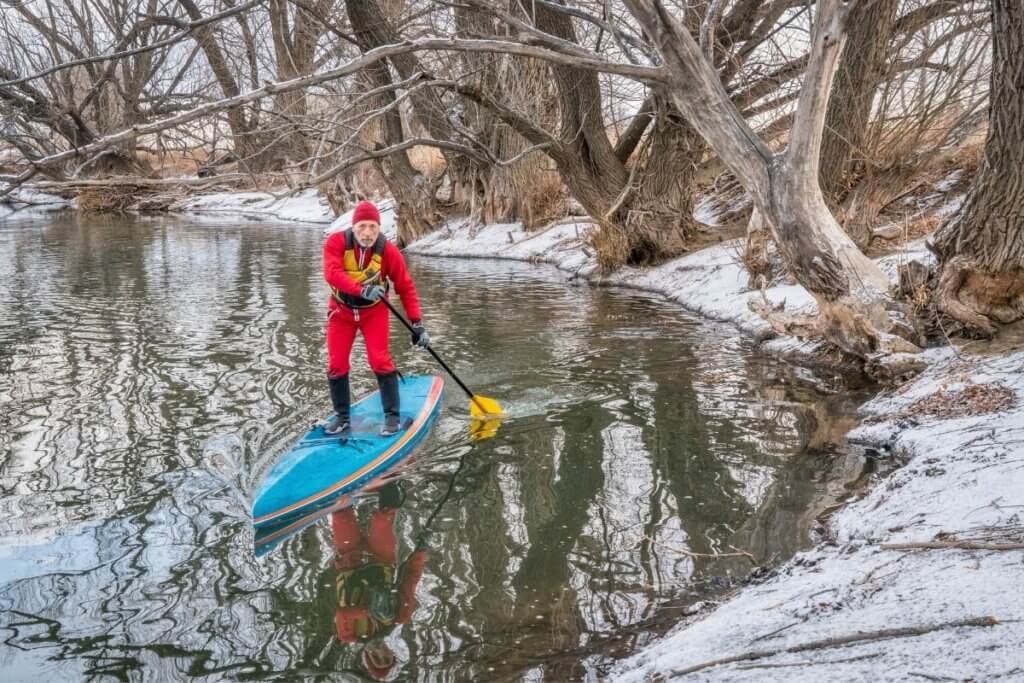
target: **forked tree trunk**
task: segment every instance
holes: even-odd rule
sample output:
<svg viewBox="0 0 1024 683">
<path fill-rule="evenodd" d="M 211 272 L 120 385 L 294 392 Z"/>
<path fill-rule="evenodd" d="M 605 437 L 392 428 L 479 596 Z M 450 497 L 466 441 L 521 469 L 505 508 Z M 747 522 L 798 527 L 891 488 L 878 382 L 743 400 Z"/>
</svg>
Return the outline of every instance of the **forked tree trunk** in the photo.
<svg viewBox="0 0 1024 683">
<path fill-rule="evenodd" d="M 935 235 L 934 248 L 940 260 L 936 295 L 937 303 L 944 312 L 960 322 L 970 331 L 990 335 L 997 331 L 996 323 L 1009 323 L 1024 317 L 1024 4 L 1019 0 L 992 0 L 993 44 L 993 61 L 990 85 L 989 128 L 983 158 L 963 206 Z"/>
<path fill-rule="evenodd" d="M 627 193 L 615 215 L 616 223 L 624 227 L 627 238 L 627 263 L 641 264 L 675 256 L 686 251 L 696 233 L 696 223 L 693 217 L 696 181 L 697 161 L 702 158 L 706 146 L 698 134 L 670 101 L 656 96 L 654 103 L 657 109 L 653 126 L 632 163 L 629 184 L 623 192 Z"/>
<path fill-rule="evenodd" d="M 789 143 L 785 151 L 775 156 L 752 131 L 729 99 L 714 68 L 708 63 L 694 39 L 662 5 L 651 0 L 626 0 L 626 5 L 647 31 L 664 61 L 671 97 L 676 105 L 751 194 L 757 209 L 770 224 L 778 247 L 791 273 L 817 300 L 821 316 L 817 321 L 792 321 L 787 330 L 794 333 L 814 331 L 844 349 L 862 357 L 892 345 L 884 305 L 889 279 L 861 252 L 840 227 L 826 205 L 818 183 L 821 136 L 835 65 L 844 38 L 843 23 L 845 5 L 838 0 L 820 0 L 816 5 L 816 17 L 810 58 Z M 911 345 L 894 343 L 904 349 Z"/>
<path fill-rule="evenodd" d="M 638 113 L 637 124 L 627 136 L 633 142 L 616 148 L 609 139 L 603 118 L 600 85 L 595 72 L 554 64 L 550 68 L 558 90 L 561 147 L 550 154 L 570 191 L 600 227 L 593 239 L 600 265 L 606 273 L 625 264 L 639 265 L 675 256 L 684 252 L 695 226 L 692 216 L 695 187 L 696 162 L 702 155 L 704 146 L 690 124 L 682 117 L 674 102 L 666 97 L 651 98 Z M 537 28 L 570 42 L 577 42 L 571 17 L 538 4 L 535 15 Z M 651 120 L 656 122 L 649 132 L 646 145 L 641 139 Z M 629 156 L 637 143 L 644 147 Z"/>
</svg>

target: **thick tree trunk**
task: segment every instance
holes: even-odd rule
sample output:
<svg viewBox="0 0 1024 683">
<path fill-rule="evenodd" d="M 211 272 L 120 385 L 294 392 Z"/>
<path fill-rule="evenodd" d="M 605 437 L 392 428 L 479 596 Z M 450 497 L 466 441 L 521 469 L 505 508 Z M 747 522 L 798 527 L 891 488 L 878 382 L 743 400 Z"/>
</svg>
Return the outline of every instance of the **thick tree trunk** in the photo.
<svg viewBox="0 0 1024 683">
<path fill-rule="evenodd" d="M 397 204 L 397 230 L 399 246 L 403 246 L 433 231 L 440 225 L 441 217 L 438 211 L 434 184 L 413 166 L 406 151 L 399 151 L 383 159 L 379 165 L 390 192 Z M 388 90 L 377 96 L 379 108 L 389 107 L 382 117 L 381 126 L 385 146 L 390 147 L 401 143 L 406 139 L 400 108 L 393 105 L 397 99 L 394 90 Z M 363 40 L 373 40 L 373 33 L 365 23 L 372 15 L 362 11 L 365 7 L 363 0 L 347 0 L 346 4 L 354 32 L 362 50 L 368 50 L 375 46 Z M 386 61 L 378 61 L 364 70 L 372 88 L 383 88 L 392 84 L 392 78 Z"/>
<path fill-rule="evenodd" d="M 706 146 L 701 138 L 671 103 L 658 96 L 654 101 L 657 112 L 648 140 L 634 160 L 629 183 L 623 191 L 627 195 L 614 215 L 616 223 L 624 226 L 627 237 L 627 263 L 634 264 L 650 263 L 684 253 L 695 236 L 697 225 L 693 217 L 695 197 L 697 162 L 703 155 Z"/>
<path fill-rule="evenodd" d="M 271 0 L 268 7 L 278 80 L 289 80 L 313 72 L 316 48 L 320 38 L 322 25 L 316 17 L 328 16 L 333 0 L 320 0 L 310 3 L 308 7 L 296 6 L 293 22 L 289 17 L 289 4 L 283 0 Z M 304 90 L 296 90 L 274 95 L 274 111 L 279 117 L 274 127 L 283 129 L 288 132 L 278 134 L 275 148 L 295 163 L 310 158 L 310 147 L 295 122 L 307 114 L 306 94 Z"/>
<path fill-rule="evenodd" d="M 235 153 L 243 165 L 255 171 L 263 170 L 276 164 L 274 157 L 265 147 L 258 132 L 258 123 L 246 117 L 244 110 L 239 106 L 227 108 L 227 117 Z M 241 91 L 217 38 L 216 30 L 212 25 L 206 25 L 195 30 L 196 41 L 202 50 L 213 73 L 225 97 L 230 98 L 239 95 Z M 177 0 L 192 21 L 202 20 L 203 15 L 193 0 Z"/>
<path fill-rule="evenodd" d="M 674 103 L 752 195 L 756 207 L 771 226 L 779 250 L 795 278 L 817 299 L 821 316 L 815 328 L 830 341 L 862 358 L 888 345 L 888 323 L 883 305 L 889 279 L 861 252 L 840 227 L 826 205 L 818 181 L 821 136 L 836 61 L 843 42 L 843 7 L 838 0 L 820 0 L 816 5 L 816 18 L 810 59 L 789 143 L 784 153 L 775 156 L 752 131 L 728 97 L 716 72 L 704 57 L 698 45 L 661 4 L 648 0 L 626 0 L 626 4 L 648 32 L 664 61 Z"/>
<path fill-rule="evenodd" d="M 1018 0 L 992 0 L 993 60 L 990 89 L 989 128 L 983 158 L 964 205 L 934 236 L 934 248 L 939 258 L 939 272 L 936 299 L 940 308 L 971 331 L 989 335 L 996 331 L 996 323 L 1008 323 L 1024 317 L 1024 5 Z"/>
<path fill-rule="evenodd" d="M 900 0 L 879 0 L 873 3 L 861 2 L 852 12 L 847 22 L 847 40 L 838 67 L 826 117 L 820 153 L 820 184 L 827 202 L 834 209 L 840 205 L 851 185 L 852 176 L 859 175 L 865 161 L 863 153 L 871 121 L 875 93 L 889 62 L 888 47 L 896 22 Z M 867 246 L 868 236 L 859 231 L 850 235 L 861 248 Z"/>
</svg>

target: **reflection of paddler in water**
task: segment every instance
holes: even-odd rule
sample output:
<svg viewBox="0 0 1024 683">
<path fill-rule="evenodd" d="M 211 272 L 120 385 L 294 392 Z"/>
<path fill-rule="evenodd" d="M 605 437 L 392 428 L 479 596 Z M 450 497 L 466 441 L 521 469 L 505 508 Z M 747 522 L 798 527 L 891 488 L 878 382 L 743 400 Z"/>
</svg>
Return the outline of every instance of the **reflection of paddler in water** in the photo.
<svg viewBox="0 0 1024 683">
<path fill-rule="evenodd" d="M 416 607 L 415 592 L 422 575 L 427 556 L 426 534 L 421 536 L 413 553 L 399 566 L 397 556 L 397 541 L 394 529 L 395 516 L 405 497 L 397 482 L 391 481 L 379 489 L 379 506 L 370 515 L 367 531 L 363 534 L 353 506 L 331 514 L 332 535 L 336 551 L 336 569 L 337 603 L 335 617 L 338 639 L 347 643 L 365 643 L 360 657 L 368 674 L 378 680 L 388 680 L 395 663 L 395 656 L 383 639 L 398 625 L 407 623 Z"/>
</svg>

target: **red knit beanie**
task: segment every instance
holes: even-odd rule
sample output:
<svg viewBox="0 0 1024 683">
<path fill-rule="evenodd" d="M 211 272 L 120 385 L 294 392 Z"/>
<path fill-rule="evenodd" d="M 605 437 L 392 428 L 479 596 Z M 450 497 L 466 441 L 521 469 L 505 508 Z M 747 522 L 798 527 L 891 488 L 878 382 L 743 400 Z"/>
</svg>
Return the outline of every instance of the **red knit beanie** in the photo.
<svg viewBox="0 0 1024 683">
<path fill-rule="evenodd" d="M 352 215 L 352 224 L 354 225 L 361 221 L 370 220 L 380 225 L 380 213 L 376 206 L 371 201 L 361 201 L 356 206 Z"/>
</svg>

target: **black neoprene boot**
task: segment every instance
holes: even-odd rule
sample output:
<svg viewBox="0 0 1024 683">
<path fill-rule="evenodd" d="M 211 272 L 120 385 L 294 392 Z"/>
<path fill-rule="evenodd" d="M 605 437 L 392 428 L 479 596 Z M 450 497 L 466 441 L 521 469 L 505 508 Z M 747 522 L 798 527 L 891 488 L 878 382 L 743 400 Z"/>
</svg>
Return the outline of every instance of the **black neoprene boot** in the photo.
<svg viewBox="0 0 1024 683">
<path fill-rule="evenodd" d="M 392 373 L 376 375 L 380 391 L 381 402 L 384 415 L 384 424 L 380 433 L 385 436 L 396 434 L 400 431 L 400 402 L 397 371 Z"/>
<path fill-rule="evenodd" d="M 330 395 L 335 414 L 330 418 L 325 426 L 325 433 L 331 434 L 347 435 L 350 431 L 350 393 L 349 378 L 347 374 L 336 378 L 329 378 Z"/>
</svg>

